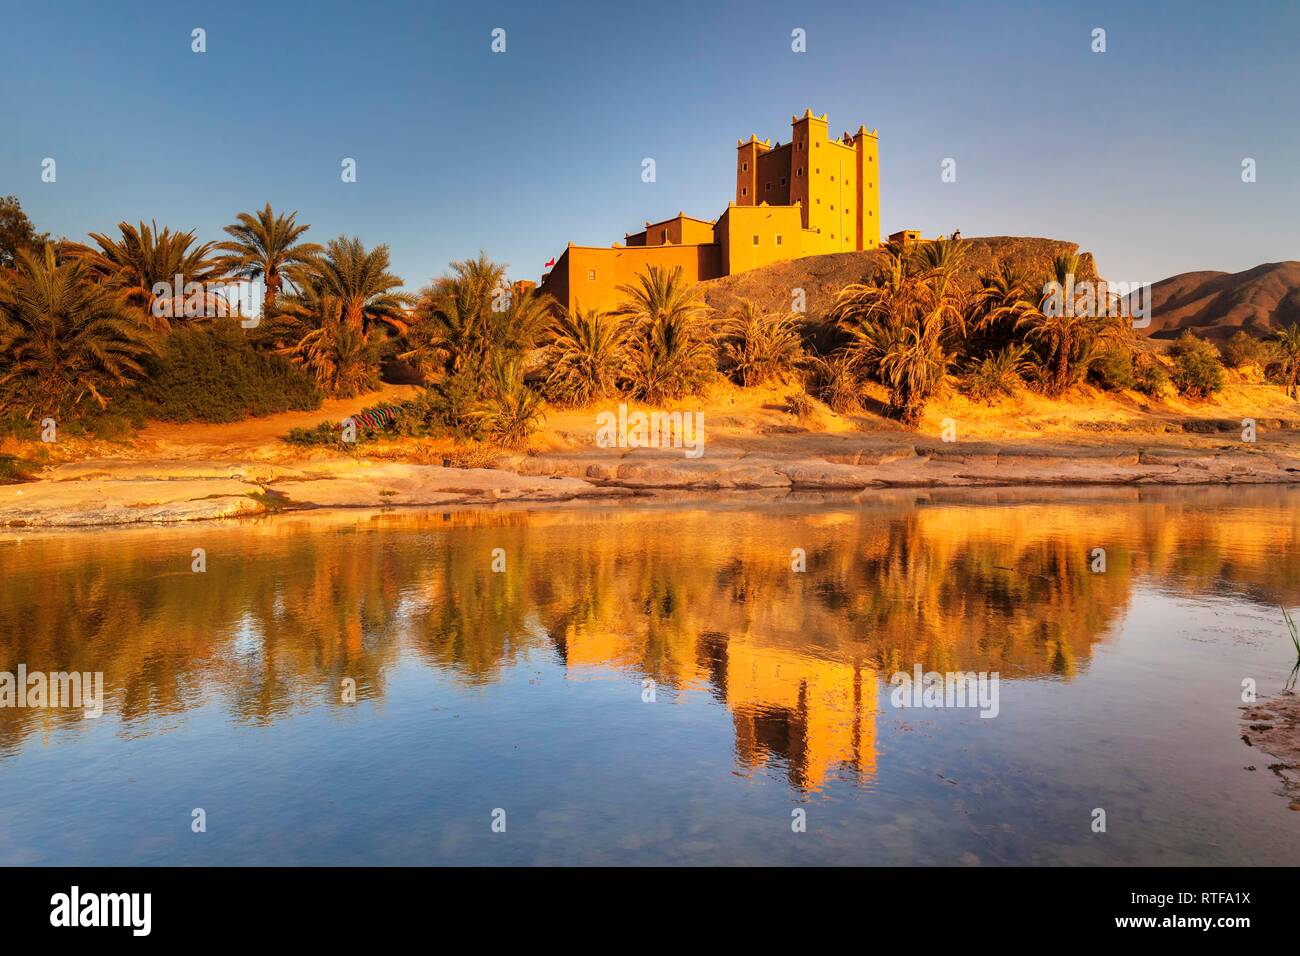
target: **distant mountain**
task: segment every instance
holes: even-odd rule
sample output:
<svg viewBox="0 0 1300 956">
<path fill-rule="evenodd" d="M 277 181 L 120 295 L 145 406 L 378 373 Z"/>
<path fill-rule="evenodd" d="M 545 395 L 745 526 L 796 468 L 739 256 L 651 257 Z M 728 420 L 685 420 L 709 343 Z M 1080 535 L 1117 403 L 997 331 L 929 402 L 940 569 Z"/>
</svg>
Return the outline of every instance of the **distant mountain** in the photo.
<svg viewBox="0 0 1300 956">
<path fill-rule="evenodd" d="M 1282 325 L 1300 322 L 1300 261 L 1264 264 L 1238 273 L 1207 271 L 1179 274 L 1152 285 L 1152 322 L 1145 332 L 1154 338 L 1176 338 L 1185 328 L 1211 340 L 1224 341 L 1240 328 L 1262 337 Z"/>
</svg>

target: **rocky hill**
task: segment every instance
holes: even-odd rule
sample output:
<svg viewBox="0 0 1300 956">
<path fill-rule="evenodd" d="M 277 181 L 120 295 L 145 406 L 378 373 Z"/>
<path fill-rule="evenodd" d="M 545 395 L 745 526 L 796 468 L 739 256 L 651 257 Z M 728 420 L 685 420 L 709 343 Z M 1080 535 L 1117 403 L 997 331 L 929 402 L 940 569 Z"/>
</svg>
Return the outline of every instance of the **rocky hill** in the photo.
<svg viewBox="0 0 1300 956">
<path fill-rule="evenodd" d="M 1184 273 L 1162 280 L 1152 286 L 1152 322 L 1147 331 L 1153 338 L 1175 338 L 1186 328 L 1214 341 L 1224 341 L 1240 328 L 1262 337 L 1282 325 L 1300 322 L 1300 261 L 1286 261 L 1265 264 L 1237 273 L 1210 271 Z"/>
<path fill-rule="evenodd" d="M 793 288 L 804 288 L 808 315 L 816 317 L 827 312 L 840 288 L 879 274 L 884 257 L 881 250 L 815 256 L 777 263 L 735 275 L 707 281 L 700 284 L 706 303 L 712 307 L 725 310 L 742 298 L 752 298 L 765 309 L 789 309 Z M 1077 243 L 1033 237 L 985 237 L 958 240 L 965 252 L 961 274 L 966 285 L 975 287 L 979 274 L 996 271 L 1002 261 L 1013 261 L 1028 275 L 1047 274 L 1055 255 L 1077 252 Z M 1079 279 L 1096 279 L 1096 267 L 1091 253 L 1084 253 Z"/>
</svg>

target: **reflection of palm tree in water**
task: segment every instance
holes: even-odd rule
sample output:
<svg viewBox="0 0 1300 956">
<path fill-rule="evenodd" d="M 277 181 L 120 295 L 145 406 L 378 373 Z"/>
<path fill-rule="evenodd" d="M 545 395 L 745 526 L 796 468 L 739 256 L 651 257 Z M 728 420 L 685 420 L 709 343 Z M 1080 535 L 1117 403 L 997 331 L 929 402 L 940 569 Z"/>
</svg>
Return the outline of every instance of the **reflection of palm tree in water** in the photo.
<svg viewBox="0 0 1300 956">
<path fill-rule="evenodd" d="M 1093 646 L 1118 620 L 1137 574 L 1187 590 L 1220 587 L 1225 577 L 1259 596 L 1297 601 L 1300 566 L 1269 557 L 1300 551 L 1296 505 L 1238 490 L 1232 511 L 1146 503 L 912 506 L 911 502 L 806 512 L 630 509 L 408 514 L 376 519 L 351 515 L 286 516 L 257 524 L 206 527 L 207 573 L 189 572 L 189 529 L 116 531 L 32 539 L 0 551 L 0 670 L 103 671 L 111 712 L 131 723 L 223 698 L 236 720 L 266 723 L 301 706 L 338 705 L 340 680 L 354 678 L 359 699 L 383 695 L 386 673 L 405 649 L 466 685 L 490 685 L 514 662 L 540 651 L 567 667 L 614 669 L 680 692 L 705 691 L 732 710 L 741 765 L 784 764 L 794 784 L 813 789 L 842 767 L 867 777 L 874 772 L 874 721 L 879 683 L 895 670 L 998 670 L 1004 677 L 1070 675 L 1087 666 Z M 0 746 L 16 744 L 37 727 L 82 719 L 74 712 L 0 708 Z M 1109 542 L 1107 573 L 1090 574 L 1087 553 L 1099 541 Z M 797 545 L 808 553 L 807 574 L 791 573 L 788 548 Z M 489 571 L 494 546 L 507 551 L 507 574 Z"/>
</svg>

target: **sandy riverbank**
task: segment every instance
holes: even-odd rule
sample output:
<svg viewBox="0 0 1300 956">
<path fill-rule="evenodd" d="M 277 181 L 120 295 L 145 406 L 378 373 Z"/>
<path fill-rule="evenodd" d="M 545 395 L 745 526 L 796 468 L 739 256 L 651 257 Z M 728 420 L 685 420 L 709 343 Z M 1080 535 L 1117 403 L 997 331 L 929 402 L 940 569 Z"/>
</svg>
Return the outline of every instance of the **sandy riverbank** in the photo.
<svg viewBox="0 0 1300 956">
<path fill-rule="evenodd" d="M 0 486 L 0 527 L 64 527 L 186 521 L 258 515 L 285 509 L 446 506 L 764 489 L 767 494 L 807 491 L 848 492 L 890 488 L 966 488 L 1012 486 L 1282 485 L 1300 482 L 1300 406 L 1275 389 L 1240 381 L 1211 403 L 1155 402 L 1085 390 L 1059 402 L 1026 393 L 995 408 L 976 405 L 953 393 L 933 405 L 914 431 L 867 411 L 841 417 L 818 404 L 813 415 L 799 420 L 785 408 L 783 388 L 739 390 L 722 384 L 701 399 L 707 425 L 703 454 L 692 459 L 681 449 L 596 448 L 593 409 L 553 411 L 525 454 L 497 456 L 482 468 L 446 468 L 437 442 L 406 439 L 361 446 L 351 452 L 293 446 L 282 440 L 290 429 L 341 418 L 374 404 L 401 401 L 413 390 L 402 386 L 322 408 L 225 425 L 151 425 L 129 442 L 60 442 L 31 482 Z M 1255 441 L 1243 441 L 1242 420 L 1250 415 L 1256 426 Z M 955 423 L 956 441 L 941 440 L 945 421 Z"/>
</svg>

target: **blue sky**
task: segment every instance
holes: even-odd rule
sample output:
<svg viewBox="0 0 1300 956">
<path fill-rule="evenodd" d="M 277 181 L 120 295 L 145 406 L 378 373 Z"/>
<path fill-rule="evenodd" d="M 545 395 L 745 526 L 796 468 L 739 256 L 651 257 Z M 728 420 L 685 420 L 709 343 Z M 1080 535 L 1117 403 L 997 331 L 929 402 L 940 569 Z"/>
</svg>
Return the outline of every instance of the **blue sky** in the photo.
<svg viewBox="0 0 1300 956">
<path fill-rule="evenodd" d="M 511 276 L 535 278 L 566 243 L 605 244 L 677 210 L 711 219 L 734 197 L 735 141 L 750 134 L 787 141 L 791 114 L 828 113 L 832 134 L 864 124 L 880 131 L 882 226 L 967 235 L 1037 235 L 1078 241 L 1111 280 L 1148 281 L 1199 268 L 1233 270 L 1300 256 L 1300 3 L 1215 3 L 619 3 L 93 2 L 6 5 L 0 33 L 0 74 L 5 92 L 0 150 L 0 193 L 16 193 L 40 228 L 76 239 L 126 220 L 152 219 L 214 239 L 235 214 L 264 204 L 298 212 L 319 242 L 343 232 L 391 247 L 395 269 L 413 289 L 480 249 L 511 265 Z M 340 181 L 342 158 L 357 160 L 357 183 Z M 40 182 L 43 158 L 57 160 L 57 183 Z M 507 53 L 489 51 L 494 27 L 506 29 Z M 206 29 L 207 53 L 190 52 L 194 27 Z M 957 182 L 940 182 L 940 162 L 957 161 Z M 1257 182 L 1240 181 L 1245 156 L 1257 160 Z M 1106 29 L 1107 52 L 1090 51 L 1093 28 Z M 795 27 L 807 32 L 807 53 L 790 51 Z M 640 180 L 644 157 L 656 160 L 657 182 Z"/>
</svg>

